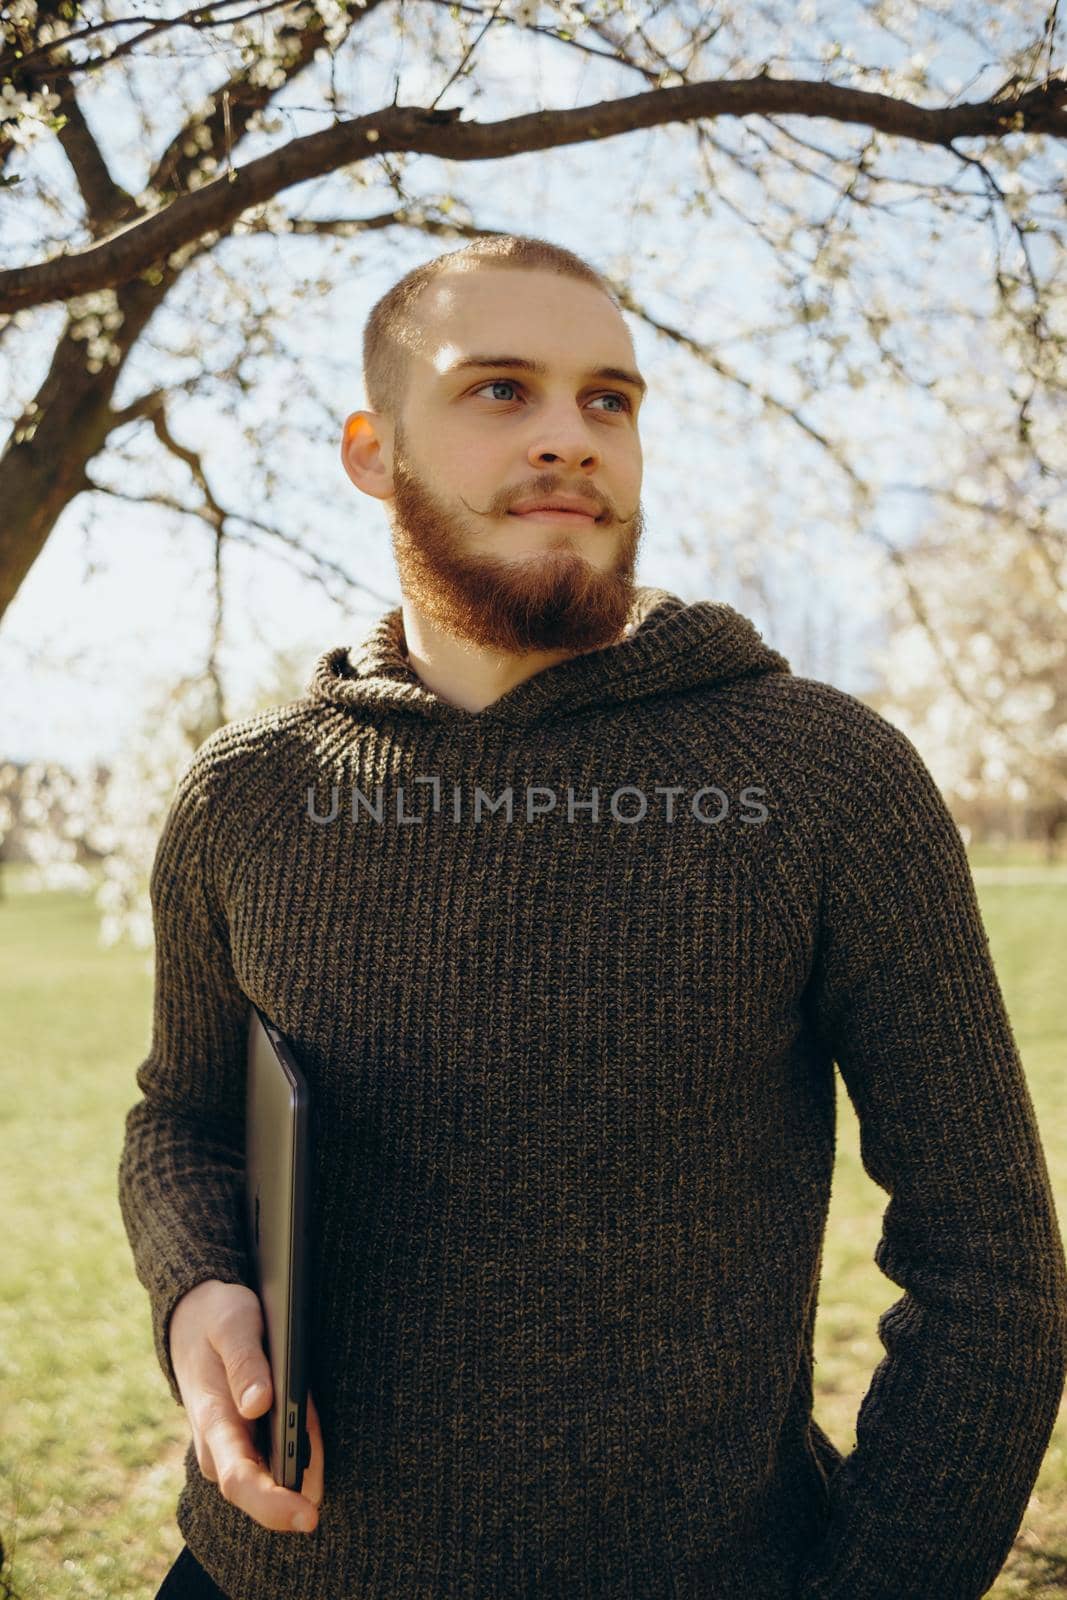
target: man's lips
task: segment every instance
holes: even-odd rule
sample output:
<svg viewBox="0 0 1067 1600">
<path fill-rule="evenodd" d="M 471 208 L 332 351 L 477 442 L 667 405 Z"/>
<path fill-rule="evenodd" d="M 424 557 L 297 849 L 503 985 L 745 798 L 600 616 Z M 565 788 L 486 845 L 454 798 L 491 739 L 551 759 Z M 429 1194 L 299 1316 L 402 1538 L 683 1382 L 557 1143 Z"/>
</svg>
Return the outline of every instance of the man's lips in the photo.
<svg viewBox="0 0 1067 1600">
<path fill-rule="evenodd" d="M 584 523 L 593 523 L 598 519 L 595 512 L 586 513 L 570 510 L 539 508 L 534 510 L 519 512 L 511 511 L 509 515 L 531 520 L 572 521 Z"/>
</svg>

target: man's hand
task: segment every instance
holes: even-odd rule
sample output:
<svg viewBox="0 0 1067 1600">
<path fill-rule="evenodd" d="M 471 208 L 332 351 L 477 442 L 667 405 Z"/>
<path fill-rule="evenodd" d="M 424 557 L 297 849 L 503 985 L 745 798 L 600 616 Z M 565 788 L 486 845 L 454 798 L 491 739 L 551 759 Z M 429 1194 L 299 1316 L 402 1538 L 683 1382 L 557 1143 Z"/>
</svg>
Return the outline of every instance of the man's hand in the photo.
<svg viewBox="0 0 1067 1600">
<path fill-rule="evenodd" d="M 266 1412 L 272 1403 L 272 1381 L 263 1345 L 264 1324 L 260 1300 L 251 1288 L 211 1279 L 198 1284 L 178 1301 L 170 1320 L 169 1345 L 172 1364 L 191 1427 L 198 1463 L 204 1477 L 218 1484 L 221 1494 L 262 1526 L 275 1531 L 312 1532 L 316 1526 L 323 1492 L 323 1450 L 320 1424 L 312 1398 L 308 1395 L 307 1424 L 311 1447 L 310 1462 L 303 1474 L 303 1492 L 298 1494 L 274 1483 L 268 1463 L 253 1444 L 251 1423 Z"/>
</svg>

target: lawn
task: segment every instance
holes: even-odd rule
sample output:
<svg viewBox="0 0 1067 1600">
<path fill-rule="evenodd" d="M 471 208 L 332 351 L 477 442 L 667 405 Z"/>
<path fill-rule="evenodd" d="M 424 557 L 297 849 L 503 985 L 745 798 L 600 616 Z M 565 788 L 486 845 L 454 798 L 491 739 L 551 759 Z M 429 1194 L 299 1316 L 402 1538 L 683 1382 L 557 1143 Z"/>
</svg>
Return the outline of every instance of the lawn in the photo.
<svg viewBox="0 0 1067 1600">
<path fill-rule="evenodd" d="M 152 1352 L 147 1298 L 135 1277 L 117 1204 L 116 1175 L 125 1113 L 137 1094 L 133 1073 L 147 1050 L 152 982 L 143 952 L 98 946 L 96 913 L 88 899 L 69 893 L 25 894 L 12 876 L 0 906 L 0 995 L 6 1023 L 3 1117 L 7 1153 L 0 1192 L 5 1222 L 5 1264 L 0 1300 L 0 1530 L 6 1553 L 3 1572 L 22 1600 L 150 1600 L 182 1542 L 173 1518 L 187 1436 L 184 1414 L 170 1399 Z M 886 1196 L 863 1172 L 852 1104 L 839 1084 L 837 1170 L 826 1246 L 816 1343 L 816 1417 L 843 1451 L 853 1448 L 856 1411 L 883 1350 L 875 1331 L 879 1314 L 901 1294 L 872 1263 Z M 1067 1220 L 1067 1085 L 1063 1073 L 1062 952 L 1067 946 L 1067 885 L 979 883 L 982 907 L 1040 1123 L 1061 1222 Z M 1067 1592 L 1067 1408 L 1063 1409 L 1014 1550 L 990 1594 L 997 1600 L 1050 1600 Z"/>
</svg>

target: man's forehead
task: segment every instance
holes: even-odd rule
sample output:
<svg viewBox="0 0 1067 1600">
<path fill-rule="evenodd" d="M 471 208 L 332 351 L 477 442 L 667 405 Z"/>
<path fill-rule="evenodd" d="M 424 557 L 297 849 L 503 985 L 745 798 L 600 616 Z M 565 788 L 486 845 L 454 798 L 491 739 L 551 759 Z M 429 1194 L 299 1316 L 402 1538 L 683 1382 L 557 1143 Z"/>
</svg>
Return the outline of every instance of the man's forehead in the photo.
<svg viewBox="0 0 1067 1600">
<path fill-rule="evenodd" d="M 545 370 L 545 355 L 556 366 L 552 348 L 566 350 L 568 363 L 582 370 L 627 371 L 642 390 L 643 382 L 633 370 L 633 353 L 626 326 L 608 300 L 594 287 L 549 273 L 489 271 L 450 275 L 430 285 L 421 307 L 416 352 L 438 377 L 490 354 L 520 355 L 532 360 L 531 371 Z M 543 339 L 533 340 L 531 321 L 537 299 L 549 314 Z M 577 348 L 565 325 L 568 320 L 581 326 L 581 348 Z M 564 305 L 564 283 L 581 291 L 579 301 Z M 537 295 L 530 281 L 517 286 L 516 282 L 536 276 L 544 280 Z"/>
</svg>

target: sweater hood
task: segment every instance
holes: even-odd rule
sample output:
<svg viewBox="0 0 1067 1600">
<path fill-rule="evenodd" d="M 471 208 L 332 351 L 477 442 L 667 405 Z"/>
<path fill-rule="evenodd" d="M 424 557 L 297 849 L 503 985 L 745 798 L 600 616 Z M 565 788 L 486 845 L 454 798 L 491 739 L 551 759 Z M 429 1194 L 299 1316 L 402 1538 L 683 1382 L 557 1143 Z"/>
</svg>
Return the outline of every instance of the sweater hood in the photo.
<svg viewBox="0 0 1067 1600">
<path fill-rule="evenodd" d="M 750 621 L 725 602 L 700 601 L 689 603 L 660 587 L 638 586 L 623 641 L 571 657 L 524 680 L 477 713 L 448 703 L 423 684 L 406 659 L 402 609 L 398 606 L 379 619 L 357 647 L 338 645 L 318 657 L 307 690 L 309 698 L 347 708 L 372 721 L 401 714 L 439 724 L 471 724 L 522 727 L 657 696 L 791 670 L 786 658 L 768 646 Z"/>
</svg>

